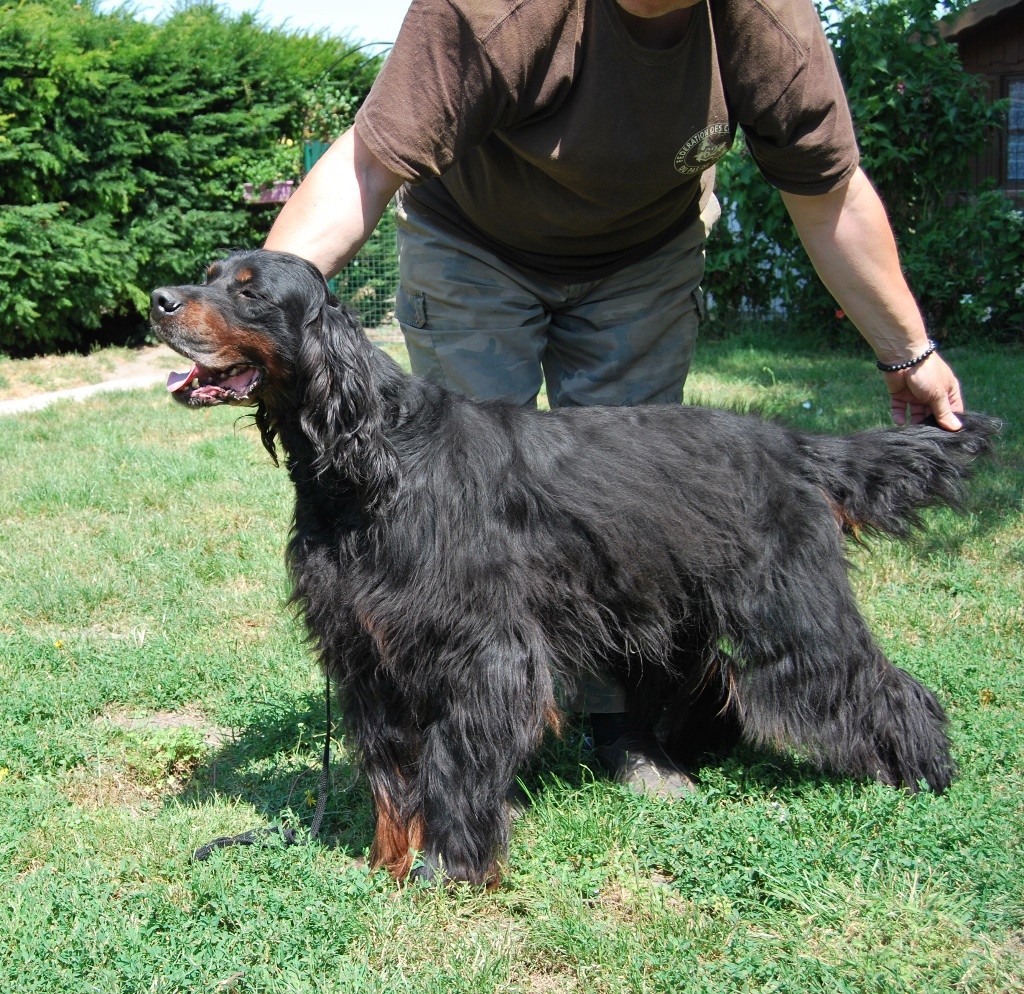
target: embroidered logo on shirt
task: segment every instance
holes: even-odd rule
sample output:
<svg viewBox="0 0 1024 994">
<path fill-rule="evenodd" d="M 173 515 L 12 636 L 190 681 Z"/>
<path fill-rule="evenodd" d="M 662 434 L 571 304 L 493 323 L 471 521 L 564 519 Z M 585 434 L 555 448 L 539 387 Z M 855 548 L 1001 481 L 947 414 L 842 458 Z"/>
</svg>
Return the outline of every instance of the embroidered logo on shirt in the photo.
<svg viewBox="0 0 1024 994">
<path fill-rule="evenodd" d="M 682 175 L 698 175 L 718 161 L 731 146 L 732 138 L 728 124 L 714 124 L 696 134 L 686 142 L 675 156 L 674 167 Z"/>
</svg>

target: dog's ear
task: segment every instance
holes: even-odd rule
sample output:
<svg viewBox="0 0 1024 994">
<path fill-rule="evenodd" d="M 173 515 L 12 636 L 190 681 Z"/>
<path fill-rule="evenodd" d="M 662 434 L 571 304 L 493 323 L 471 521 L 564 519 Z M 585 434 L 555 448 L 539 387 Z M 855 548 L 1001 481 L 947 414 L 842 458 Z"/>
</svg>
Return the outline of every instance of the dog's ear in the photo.
<svg viewBox="0 0 1024 994">
<path fill-rule="evenodd" d="M 397 486 L 397 458 L 385 434 L 385 404 L 374 370 L 373 349 L 354 317 L 346 310 L 324 296 L 319 307 L 308 314 L 297 350 L 296 377 L 301 397 L 301 427 L 315 449 L 314 469 L 317 475 L 336 474 L 360 491 L 369 507 L 378 507 L 390 498 Z"/>
</svg>

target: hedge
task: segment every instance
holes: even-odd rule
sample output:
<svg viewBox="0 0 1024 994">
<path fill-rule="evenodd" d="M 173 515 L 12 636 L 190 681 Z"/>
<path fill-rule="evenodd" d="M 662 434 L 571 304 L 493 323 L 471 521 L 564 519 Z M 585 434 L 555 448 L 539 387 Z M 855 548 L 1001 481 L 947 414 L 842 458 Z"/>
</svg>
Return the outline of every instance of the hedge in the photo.
<svg viewBox="0 0 1024 994">
<path fill-rule="evenodd" d="M 284 139 L 296 143 L 321 127 L 342 127 L 352 119 L 380 64 L 348 41 L 265 28 L 252 14 L 233 18 L 211 3 L 185 7 L 155 26 L 135 19 L 128 8 L 101 15 L 94 0 L 22 0 L 0 3 L 0 299 L 0 351 L 16 354 L 87 345 L 126 320 L 140 326 L 150 287 L 194 279 L 215 253 L 262 242 L 273 214 L 246 205 L 240 190 L 262 164 L 273 160 Z"/>
</svg>

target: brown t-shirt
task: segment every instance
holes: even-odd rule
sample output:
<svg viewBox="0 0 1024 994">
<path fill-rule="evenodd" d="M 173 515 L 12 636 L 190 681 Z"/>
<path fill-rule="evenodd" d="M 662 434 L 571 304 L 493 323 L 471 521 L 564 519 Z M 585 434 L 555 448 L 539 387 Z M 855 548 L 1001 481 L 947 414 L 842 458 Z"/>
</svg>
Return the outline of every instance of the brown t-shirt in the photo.
<svg viewBox="0 0 1024 994">
<path fill-rule="evenodd" d="M 682 40 L 666 51 L 644 48 L 628 34 L 613 0 L 414 0 L 394 46 L 355 122 L 361 137 L 383 164 L 410 182 L 404 194 L 412 204 L 513 263 L 547 275 L 573 281 L 597 278 L 648 255 L 696 221 L 711 186 L 705 172 L 728 148 L 740 126 L 767 180 L 785 191 L 807 194 L 826 193 L 851 175 L 859 158 L 844 93 L 812 0 L 710 0 L 695 7 Z"/>
</svg>

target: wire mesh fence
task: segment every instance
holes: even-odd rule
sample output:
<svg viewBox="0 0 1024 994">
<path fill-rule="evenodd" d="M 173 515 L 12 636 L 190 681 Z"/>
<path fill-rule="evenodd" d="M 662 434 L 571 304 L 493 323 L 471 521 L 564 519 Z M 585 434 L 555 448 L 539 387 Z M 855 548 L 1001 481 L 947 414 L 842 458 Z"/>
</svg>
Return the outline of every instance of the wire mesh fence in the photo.
<svg viewBox="0 0 1024 994">
<path fill-rule="evenodd" d="M 331 282 L 331 288 L 338 298 L 355 309 L 366 327 L 374 328 L 390 323 L 394 316 L 395 296 L 398 284 L 398 268 L 395 215 L 393 206 L 387 209 L 378 225 L 357 256 Z"/>
<path fill-rule="evenodd" d="M 353 261 L 330 281 L 330 287 L 339 299 L 355 309 L 366 327 L 374 328 L 393 322 L 395 298 L 398 283 L 398 269 L 395 212 L 392 204 L 385 212 L 373 233 Z M 304 144 L 304 171 L 308 173 L 329 147 L 329 143 L 316 140 L 307 140 Z"/>
</svg>

